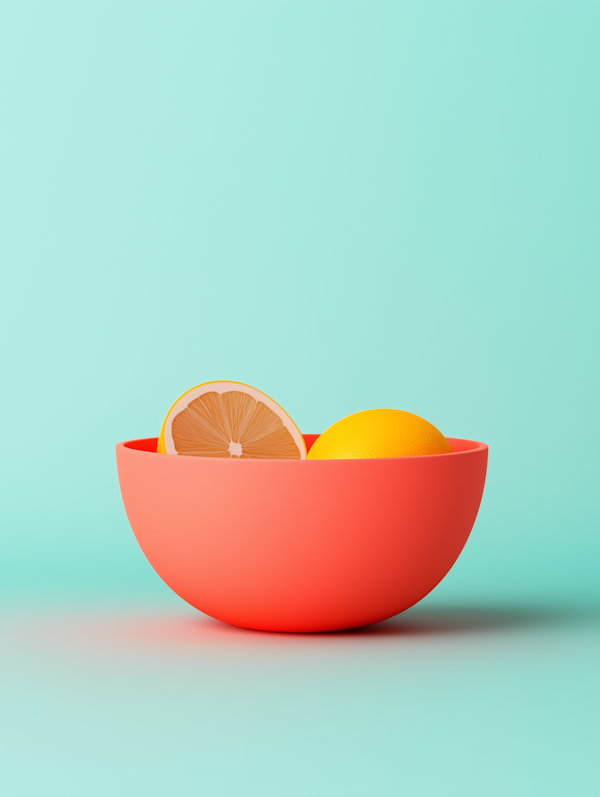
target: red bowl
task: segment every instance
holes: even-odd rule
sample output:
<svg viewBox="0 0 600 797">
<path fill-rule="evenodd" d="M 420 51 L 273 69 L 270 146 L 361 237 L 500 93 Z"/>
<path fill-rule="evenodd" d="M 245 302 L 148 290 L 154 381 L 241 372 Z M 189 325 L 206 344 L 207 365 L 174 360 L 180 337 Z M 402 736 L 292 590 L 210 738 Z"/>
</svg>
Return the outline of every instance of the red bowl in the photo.
<svg viewBox="0 0 600 797">
<path fill-rule="evenodd" d="M 217 459 L 156 454 L 156 438 L 119 443 L 116 448 L 119 482 L 127 515 L 140 547 L 156 572 L 184 600 L 208 615 L 237 626 L 270 631 L 303 632 L 342 630 L 377 623 L 405 610 L 427 595 L 449 571 L 465 544 L 476 518 L 485 482 L 488 447 L 480 442 L 449 438 L 453 453 L 400 458 L 314 461 Z M 304 435 L 309 448 L 319 435 Z"/>
</svg>

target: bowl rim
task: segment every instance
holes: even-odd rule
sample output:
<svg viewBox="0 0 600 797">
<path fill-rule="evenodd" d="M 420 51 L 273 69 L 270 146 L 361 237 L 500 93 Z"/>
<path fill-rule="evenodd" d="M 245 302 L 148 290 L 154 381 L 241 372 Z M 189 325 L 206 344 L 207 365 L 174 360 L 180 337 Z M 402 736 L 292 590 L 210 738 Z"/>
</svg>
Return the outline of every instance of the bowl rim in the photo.
<svg viewBox="0 0 600 797">
<path fill-rule="evenodd" d="M 380 458 L 313 460 L 253 459 L 244 460 L 245 462 L 260 466 L 267 463 L 278 462 L 285 466 L 291 466 L 297 463 L 306 463 L 310 466 L 319 466 L 325 463 L 362 463 L 393 462 L 411 460 L 427 460 L 477 454 L 488 450 L 488 445 L 484 443 L 465 438 L 446 437 L 449 442 L 454 441 L 473 444 L 469 449 L 446 453 L 411 456 Z M 149 456 L 159 456 L 177 460 L 194 460 L 203 462 L 207 461 L 225 463 L 237 460 L 231 458 L 200 457 L 190 456 L 176 456 L 165 454 L 158 454 L 158 452 L 140 448 L 133 444 L 147 444 L 152 441 L 157 442 L 158 437 L 147 437 L 123 441 L 116 444 L 117 451 L 125 449 L 138 455 Z M 312 436 L 307 433 L 302 433 L 303 437 Z"/>
</svg>

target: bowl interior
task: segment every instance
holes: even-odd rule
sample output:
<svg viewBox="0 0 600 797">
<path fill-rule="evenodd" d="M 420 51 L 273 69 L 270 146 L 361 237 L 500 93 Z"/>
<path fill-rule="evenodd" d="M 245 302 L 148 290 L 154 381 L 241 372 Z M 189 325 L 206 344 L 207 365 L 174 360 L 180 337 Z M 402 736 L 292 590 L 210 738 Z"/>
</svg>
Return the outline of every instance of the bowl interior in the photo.
<svg viewBox="0 0 600 797">
<path fill-rule="evenodd" d="M 155 453 L 157 446 L 157 437 L 148 438 L 129 441 L 124 444 L 126 448 L 142 451 Z M 453 438 L 447 438 L 453 453 L 474 450 L 481 447 L 481 443 L 469 440 Z M 308 453 L 314 443 L 321 434 L 303 434 Z M 447 456 L 446 454 L 433 456 Z"/>
</svg>

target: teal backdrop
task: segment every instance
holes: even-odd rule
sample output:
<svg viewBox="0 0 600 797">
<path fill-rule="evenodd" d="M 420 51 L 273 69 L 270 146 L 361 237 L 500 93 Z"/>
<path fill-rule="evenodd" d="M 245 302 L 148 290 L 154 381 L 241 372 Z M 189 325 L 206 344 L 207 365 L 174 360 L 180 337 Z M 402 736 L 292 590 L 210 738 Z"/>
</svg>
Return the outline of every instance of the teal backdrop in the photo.
<svg viewBox="0 0 600 797">
<path fill-rule="evenodd" d="M 4 2 L 0 4 L 0 171 L 2 290 L 2 530 L 0 546 L 0 613 L 6 626 L 4 748 L 11 751 L 0 779 L 5 794 L 401 795 L 593 795 L 600 787 L 592 755 L 598 741 L 597 622 L 600 553 L 598 488 L 600 203 L 600 6 L 597 2 L 296 0 Z M 466 549 L 448 577 L 420 606 L 376 630 L 321 637 L 254 634 L 222 626 L 184 605 L 151 571 L 128 526 L 115 477 L 114 443 L 157 434 L 169 405 L 190 386 L 216 378 L 252 383 L 281 403 L 304 432 L 319 432 L 350 412 L 394 406 L 423 416 L 447 434 L 490 444 L 488 479 L 480 514 Z"/>
</svg>

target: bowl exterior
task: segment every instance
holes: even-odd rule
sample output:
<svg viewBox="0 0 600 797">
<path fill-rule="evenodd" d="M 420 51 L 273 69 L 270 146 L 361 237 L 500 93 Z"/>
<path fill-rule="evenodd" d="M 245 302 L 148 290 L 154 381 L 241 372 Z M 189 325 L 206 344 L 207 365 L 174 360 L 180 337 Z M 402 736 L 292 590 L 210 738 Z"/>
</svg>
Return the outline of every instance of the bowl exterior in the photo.
<svg viewBox="0 0 600 797">
<path fill-rule="evenodd" d="M 206 614 L 237 626 L 270 631 L 306 632 L 340 630 L 376 623 L 409 608 L 434 588 L 456 561 L 473 527 L 483 492 L 487 462 L 487 445 L 450 438 L 454 453 L 397 459 L 306 461 L 214 459 L 156 454 L 156 438 L 117 445 L 117 467 L 123 502 L 132 528 L 140 547 L 156 572 L 182 598 Z"/>
</svg>

